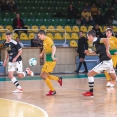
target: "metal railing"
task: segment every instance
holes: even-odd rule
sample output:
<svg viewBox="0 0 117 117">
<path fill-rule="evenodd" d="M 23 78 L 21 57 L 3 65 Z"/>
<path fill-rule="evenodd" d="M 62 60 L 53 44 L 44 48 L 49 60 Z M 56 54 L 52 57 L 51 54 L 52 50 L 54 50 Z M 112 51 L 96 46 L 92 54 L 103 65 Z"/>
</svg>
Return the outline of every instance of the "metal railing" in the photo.
<svg viewBox="0 0 117 117">
<path fill-rule="evenodd" d="M 50 30 L 63 30 L 65 33 L 65 38 L 63 43 L 58 43 L 56 44 L 55 42 L 55 45 L 60 45 L 64 46 L 66 43 L 66 30 L 65 29 L 46 29 L 45 32 L 49 31 L 48 30 L 52 31 Z M 38 30 L 40 29 L 14 29 L 12 33 L 13 40 L 14 39 L 14 35 L 15 31 L 26 31 L 24 30 L 30 31 L 31 30 L 33 33 L 33 30 Z"/>
<path fill-rule="evenodd" d="M 64 29 L 46 29 L 45 32 L 49 30 L 51 31 L 54 30 L 54 31 L 57 30 L 63 30 L 65 33 L 65 38 L 64 43 L 60 43 L 56 44 L 55 42 L 55 45 L 60 45 L 64 46 L 66 43 L 66 30 Z"/>
</svg>

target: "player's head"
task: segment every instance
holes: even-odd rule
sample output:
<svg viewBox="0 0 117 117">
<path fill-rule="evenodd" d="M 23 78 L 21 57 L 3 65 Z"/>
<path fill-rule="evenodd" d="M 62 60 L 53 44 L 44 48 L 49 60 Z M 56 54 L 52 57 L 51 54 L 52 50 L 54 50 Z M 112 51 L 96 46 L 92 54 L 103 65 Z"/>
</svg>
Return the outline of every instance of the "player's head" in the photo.
<svg viewBox="0 0 117 117">
<path fill-rule="evenodd" d="M 109 38 L 113 35 L 114 37 L 114 33 L 112 29 L 111 28 L 107 28 L 106 31 L 106 37 Z"/>
<path fill-rule="evenodd" d="M 43 30 L 39 30 L 37 34 L 38 34 L 39 39 L 44 40 L 46 35 L 45 31 Z"/>
<path fill-rule="evenodd" d="M 18 36 L 16 39 L 17 42 L 20 42 L 20 38 Z"/>
<path fill-rule="evenodd" d="M 96 36 L 96 32 L 94 30 L 90 30 L 87 34 L 87 36 L 88 40 L 92 42 Z"/>
<path fill-rule="evenodd" d="M 10 41 L 12 37 L 11 33 L 12 32 L 8 31 L 6 33 L 6 41 L 9 42 L 10 42 Z"/>
<path fill-rule="evenodd" d="M 79 33 L 79 37 L 83 37 L 83 31 L 80 30 Z"/>
</svg>

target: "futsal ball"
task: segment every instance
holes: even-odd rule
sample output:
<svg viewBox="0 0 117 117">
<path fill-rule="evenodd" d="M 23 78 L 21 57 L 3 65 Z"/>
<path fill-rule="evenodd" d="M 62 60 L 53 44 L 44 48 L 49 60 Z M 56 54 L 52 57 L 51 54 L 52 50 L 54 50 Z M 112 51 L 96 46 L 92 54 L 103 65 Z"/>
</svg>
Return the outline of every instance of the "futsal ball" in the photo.
<svg viewBox="0 0 117 117">
<path fill-rule="evenodd" d="M 31 66 L 35 66 L 37 64 L 37 60 L 35 58 L 31 58 L 30 60 L 29 58 L 29 65 Z"/>
</svg>

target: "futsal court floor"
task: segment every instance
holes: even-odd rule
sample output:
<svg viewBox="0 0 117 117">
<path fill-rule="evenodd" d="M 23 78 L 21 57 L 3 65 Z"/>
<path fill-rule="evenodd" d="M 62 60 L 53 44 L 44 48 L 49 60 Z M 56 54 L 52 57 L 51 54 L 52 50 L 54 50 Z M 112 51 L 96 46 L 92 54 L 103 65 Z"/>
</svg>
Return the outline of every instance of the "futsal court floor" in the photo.
<svg viewBox="0 0 117 117">
<path fill-rule="evenodd" d="M 94 96 L 92 97 L 85 97 L 81 94 L 89 89 L 87 75 L 85 74 L 78 74 L 80 75 L 74 74 L 68 74 L 64 75 L 62 74 L 57 75 L 63 77 L 63 86 L 59 86 L 58 82 L 54 81 L 52 81 L 53 84 L 56 90 L 57 94 L 53 96 L 46 96 L 46 94 L 49 90 L 44 81 L 38 76 L 31 77 L 27 76 L 26 78 L 20 80 L 18 79 L 20 84 L 22 87 L 24 92 L 22 93 L 12 93 L 12 91 L 16 89 L 16 88 L 9 79 L 10 78 L 1 76 L 0 79 L 0 117 L 117 117 L 117 84 L 113 87 L 106 87 L 106 80 L 103 74 L 95 76 Z"/>
</svg>

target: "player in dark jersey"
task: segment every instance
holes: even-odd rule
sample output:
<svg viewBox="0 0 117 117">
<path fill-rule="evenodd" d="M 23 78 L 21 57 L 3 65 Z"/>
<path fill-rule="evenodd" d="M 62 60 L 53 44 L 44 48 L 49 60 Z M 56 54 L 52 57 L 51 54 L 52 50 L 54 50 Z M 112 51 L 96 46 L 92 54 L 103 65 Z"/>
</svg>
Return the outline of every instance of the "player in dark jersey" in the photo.
<svg viewBox="0 0 117 117">
<path fill-rule="evenodd" d="M 6 33 L 6 43 L 5 41 L 4 46 L 7 52 L 6 53 L 6 54 L 3 66 L 6 66 L 8 58 L 9 58 L 8 67 L 8 76 L 15 85 L 17 88 L 17 89 L 13 91 L 13 93 L 17 93 L 21 92 L 19 93 L 23 92 L 23 91 L 17 80 L 14 76 L 14 72 L 16 71 L 19 78 L 23 78 L 24 77 L 28 74 L 32 76 L 34 75 L 32 71 L 28 68 L 26 68 L 26 69 L 23 73 L 22 70 L 22 57 L 21 59 L 22 50 L 21 46 L 14 40 L 12 40 L 12 36 L 10 32 L 8 30 Z"/>
<path fill-rule="evenodd" d="M 90 71 L 89 71 L 88 75 L 88 79 L 89 87 L 90 88 L 88 92 L 83 93 L 84 96 L 93 96 L 94 79 L 94 76 L 97 74 L 99 74 L 104 71 L 107 71 L 112 79 L 110 86 L 114 86 L 114 85 L 116 82 L 116 76 L 115 71 L 113 67 L 113 63 L 111 57 L 111 55 L 109 51 L 109 39 L 107 38 L 97 38 L 96 36 L 96 32 L 94 30 L 90 30 L 87 34 L 88 40 L 92 42 L 93 42 L 94 50 L 96 53 L 97 54 L 98 54 L 100 61 L 100 63 L 96 66 Z M 89 51 L 85 52 L 88 53 L 88 52 Z"/>
</svg>

